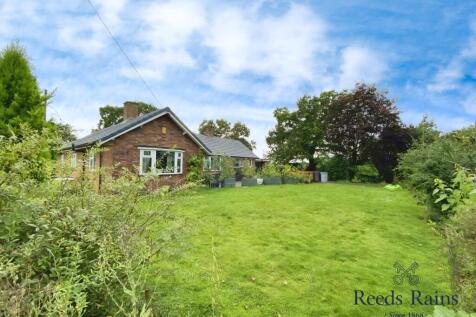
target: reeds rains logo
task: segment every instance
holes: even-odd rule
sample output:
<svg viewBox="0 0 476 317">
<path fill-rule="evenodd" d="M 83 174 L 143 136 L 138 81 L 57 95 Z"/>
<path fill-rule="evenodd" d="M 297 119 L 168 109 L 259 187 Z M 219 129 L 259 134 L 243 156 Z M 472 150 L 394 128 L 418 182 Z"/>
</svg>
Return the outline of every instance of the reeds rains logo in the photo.
<svg viewBox="0 0 476 317">
<path fill-rule="evenodd" d="M 399 262 L 395 262 L 393 266 L 396 270 L 396 275 L 394 275 L 393 280 L 395 285 L 402 285 L 405 279 L 407 279 L 409 284 L 414 286 L 418 284 L 419 282 L 419 277 L 416 273 L 416 269 L 418 268 L 418 262 L 413 262 L 406 270 Z"/>
<path fill-rule="evenodd" d="M 373 293 L 363 290 L 354 290 L 354 305 L 362 305 L 371 306 L 375 305 L 396 306 L 409 304 L 414 305 L 457 305 L 459 302 L 459 298 L 457 294 L 446 294 L 437 290 L 430 293 L 417 289 L 417 285 L 421 282 L 420 276 L 417 273 L 418 263 L 414 261 L 406 267 L 399 262 L 395 262 L 393 266 L 395 270 L 393 277 L 393 284 L 401 289 L 403 287 L 408 285 L 410 289 L 407 294 L 398 293 L 393 289 L 378 293 Z"/>
</svg>

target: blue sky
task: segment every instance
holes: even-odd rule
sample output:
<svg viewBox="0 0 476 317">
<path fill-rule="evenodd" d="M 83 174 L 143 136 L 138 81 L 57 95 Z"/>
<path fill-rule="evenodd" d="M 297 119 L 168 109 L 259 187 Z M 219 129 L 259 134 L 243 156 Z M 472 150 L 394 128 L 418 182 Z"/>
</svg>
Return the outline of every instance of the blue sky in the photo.
<svg viewBox="0 0 476 317">
<path fill-rule="evenodd" d="M 75 1 L 0 0 L 0 48 L 17 39 L 26 48 L 42 89 L 57 90 L 47 115 L 74 126 L 80 136 L 88 134 L 98 121 L 98 108 L 104 104 L 120 105 L 126 100 L 140 100 L 160 106 L 169 106 L 195 131 L 202 119 L 223 118 L 245 122 L 252 129 L 252 138 L 258 142 L 257 155 L 266 153 L 265 136 L 274 123 L 271 110 L 279 106 L 293 107 L 297 98 L 305 94 L 319 94 L 322 90 L 352 88 L 356 81 L 373 83 L 386 90 L 396 101 L 405 123 L 417 123 L 425 113 L 435 120 L 441 129 L 446 131 L 475 123 L 476 113 L 476 2 L 470 1 L 249 1 L 164 1 L 92 0 L 105 21 L 156 95 L 157 101 L 148 90 L 109 37 L 87 0 Z"/>
</svg>

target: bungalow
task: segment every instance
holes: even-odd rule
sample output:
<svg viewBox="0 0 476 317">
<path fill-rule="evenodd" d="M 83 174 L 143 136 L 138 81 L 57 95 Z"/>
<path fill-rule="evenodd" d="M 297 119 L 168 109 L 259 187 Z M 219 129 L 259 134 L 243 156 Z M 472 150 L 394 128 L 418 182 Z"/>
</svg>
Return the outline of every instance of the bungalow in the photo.
<svg viewBox="0 0 476 317">
<path fill-rule="evenodd" d="M 188 169 L 187 162 L 194 155 L 201 154 L 205 156 L 204 168 L 214 169 L 214 158 L 220 156 L 227 156 L 233 158 L 235 168 L 240 168 L 246 165 L 254 167 L 257 156 L 240 141 L 203 135 L 194 133 L 167 107 L 142 115 L 138 116 L 138 105 L 133 102 L 124 102 L 124 108 L 123 121 L 115 125 L 96 131 L 91 134 L 66 145 L 62 148 L 63 152 L 61 159 L 64 163 L 64 153 L 71 150 L 71 167 L 76 168 L 88 168 L 93 171 L 102 168 L 121 168 L 125 167 L 132 171 L 136 171 L 141 175 L 150 172 L 158 176 L 160 183 L 174 185 L 183 182 L 187 174 Z M 102 151 L 83 160 L 87 152 L 92 146 L 98 146 Z M 85 161 L 87 166 L 80 165 Z"/>
</svg>

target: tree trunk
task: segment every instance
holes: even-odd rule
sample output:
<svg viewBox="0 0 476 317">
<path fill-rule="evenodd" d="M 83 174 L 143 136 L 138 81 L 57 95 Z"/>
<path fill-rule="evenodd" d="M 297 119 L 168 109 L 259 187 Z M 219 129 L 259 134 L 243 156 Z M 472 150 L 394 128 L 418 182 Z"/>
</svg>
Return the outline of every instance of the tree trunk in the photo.
<svg viewBox="0 0 476 317">
<path fill-rule="evenodd" d="M 316 170 L 316 166 L 317 162 L 315 158 L 313 157 L 309 157 L 311 158 L 308 158 L 309 163 L 307 169 L 309 171 L 314 171 Z"/>
</svg>

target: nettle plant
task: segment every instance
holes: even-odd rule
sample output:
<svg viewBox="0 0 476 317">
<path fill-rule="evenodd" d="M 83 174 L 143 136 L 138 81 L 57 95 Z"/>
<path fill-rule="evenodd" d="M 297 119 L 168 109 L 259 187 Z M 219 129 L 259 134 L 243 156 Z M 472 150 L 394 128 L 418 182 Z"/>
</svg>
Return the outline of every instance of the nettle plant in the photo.
<svg viewBox="0 0 476 317">
<path fill-rule="evenodd" d="M 0 316 L 149 316 L 152 312 L 152 304 L 155 300 L 153 286 L 148 284 L 148 262 L 169 248 L 170 242 L 178 237 L 180 229 L 164 227 L 160 232 L 148 229 L 152 223 L 170 223 L 171 218 L 167 212 L 175 195 L 181 194 L 180 190 L 171 193 L 166 189 L 148 192 L 145 184 L 148 180 L 126 170 L 121 171 L 119 178 L 114 179 L 107 173 L 102 174 L 101 190 L 93 191 L 93 180 L 98 174 L 79 167 L 77 179 L 55 178 L 56 174 L 67 174 L 60 170 L 53 174 L 54 168 L 62 168 L 46 155 L 51 149 L 49 145 L 56 143 L 47 133 L 39 133 L 24 128 L 21 138 L 4 138 L 0 140 L 0 245 Z"/>
<path fill-rule="evenodd" d="M 443 215 L 449 216 L 455 213 L 458 207 L 466 204 L 469 200 L 471 195 L 476 193 L 476 176 L 472 174 L 466 169 L 456 164 L 454 176 L 449 186 L 442 180 L 438 178 L 434 179 L 434 183 L 435 187 L 432 194 L 435 198 L 434 203 Z"/>
</svg>

